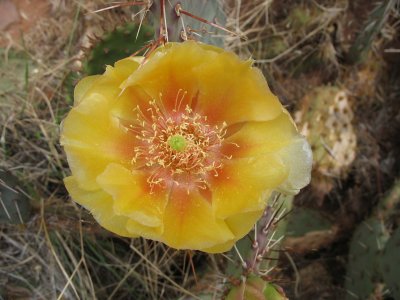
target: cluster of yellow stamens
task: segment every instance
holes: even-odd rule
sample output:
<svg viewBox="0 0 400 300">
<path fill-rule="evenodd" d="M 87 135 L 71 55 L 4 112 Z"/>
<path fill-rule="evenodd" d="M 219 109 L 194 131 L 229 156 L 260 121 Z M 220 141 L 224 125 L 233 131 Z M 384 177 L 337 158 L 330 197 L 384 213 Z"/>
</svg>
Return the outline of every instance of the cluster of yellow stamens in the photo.
<svg viewBox="0 0 400 300">
<path fill-rule="evenodd" d="M 222 168 L 222 157 L 219 151 L 226 132 L 226 123 L 219 126 L 210 126 L 207 122 L 207 117 L 194 112 L 188 105 L 181 109 L 179 104 L 169 112 L 162 106 L 152 99 L 146 115 L 138 105 L 136 109 L 137 115 L 137 121 L 129 127 L 134 132 L 138 143 L 134 150 L 135 154 L 131 162 L 135 168 L 144 169 L 150 173 L 147 180 L 152 190 L 154 185 L 167 185 L 172 183 L 181 184 L 196 183 L 197 187 L 205 188 L 207 175 L 218 176 L 218 169 Z"/>
</svg>

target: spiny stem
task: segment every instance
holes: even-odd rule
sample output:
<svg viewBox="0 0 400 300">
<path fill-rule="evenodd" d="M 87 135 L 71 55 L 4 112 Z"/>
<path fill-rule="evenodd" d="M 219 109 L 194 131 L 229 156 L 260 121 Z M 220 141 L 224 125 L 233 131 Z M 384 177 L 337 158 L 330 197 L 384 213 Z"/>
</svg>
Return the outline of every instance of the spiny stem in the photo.
<svg viewBox="0 0 400 300">
<path fill-rule="evenodd" d="M 274 236 L 277 231 L 274 230 L 278 221 L 282 219 L 282 216 L 284 212 L 282 209 L 284 204 L 283 201 L 279 202 L 280 194 L 278 194 L 273 200 L 266 208 L 261 218 L 258 223 L 255 227 L 254 240 L 252 244 L 252 248 L 248 257 L 245 264 L 243 264 L 245 272 L 245 274 L 253 273 L 257 273 L 261 274 L 262 272 L 259 265 L 265 257 L 268 252 L 272 251 L 275 246 L 282 240 L 283 236 L 279 238 L 274 240 Z"/>
</svg>

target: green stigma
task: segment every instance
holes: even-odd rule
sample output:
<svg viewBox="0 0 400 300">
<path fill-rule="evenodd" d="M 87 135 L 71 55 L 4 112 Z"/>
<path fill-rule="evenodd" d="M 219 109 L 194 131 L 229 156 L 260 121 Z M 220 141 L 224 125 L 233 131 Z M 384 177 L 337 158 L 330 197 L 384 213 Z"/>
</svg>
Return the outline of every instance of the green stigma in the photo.
<svg viewBox="0 0 400 300">
<path fill-rule="evenodd" d="M 169 137 L 167 141 L 168 145 L 174 150 L 180 152 L 184 151 L 187 145 L 186 141 L 184 137 L 180 135 L 174 135 L 170 137 Z"/>
</svg>

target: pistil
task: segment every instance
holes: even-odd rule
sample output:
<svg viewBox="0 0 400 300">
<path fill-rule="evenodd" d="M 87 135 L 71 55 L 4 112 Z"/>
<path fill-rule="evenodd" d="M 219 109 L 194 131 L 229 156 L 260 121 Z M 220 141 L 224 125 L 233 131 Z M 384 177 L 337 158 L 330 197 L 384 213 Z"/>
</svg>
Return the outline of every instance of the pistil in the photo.
<svg viewBox="0 0 400 300">
<path fill-rule="evenodd" d="M 171 148 L 172 149 L 178 152 L 181 152 L 185 150 L 187 145 L 186 139 L 181 135 L 177 134 L 169 137 L 167 141 L 168 144 Z"/>
</svg>

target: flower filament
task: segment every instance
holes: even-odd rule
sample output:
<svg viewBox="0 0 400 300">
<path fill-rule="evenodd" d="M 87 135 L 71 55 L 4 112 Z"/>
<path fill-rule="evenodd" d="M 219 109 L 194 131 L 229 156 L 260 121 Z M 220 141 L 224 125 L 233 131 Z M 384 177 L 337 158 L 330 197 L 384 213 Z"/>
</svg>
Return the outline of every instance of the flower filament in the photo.
<svg viewBox="0 0 400 300">
<path fill-rule="evenodd" d="M 132 160 L 133 167 L 149 172 L 148 182 L 152 191 L 154 185 L 161 185 L 165 187 L 171 184 L 186 184 L 188 190 L 193 187 L 207 188 L 207 176 L 218 176 L 218 170 L 222 168 L 222 160 L 226 158 L 219 151 L 226 132 L 226 124 L 224 123 L 220 126 L 212 126 L 208 124 L 207 117 L 194 112 L 188 105 L 181 109 L 180 105 L 169 112 L 161 105 L 152 99 L 146 115 L 140 107 L 136 107 L 137 117 L 136 123 L 130 125 L 131 131 L 135 132 L 138 143 L 134 150 L 135 155 Z"/>
</svg>

